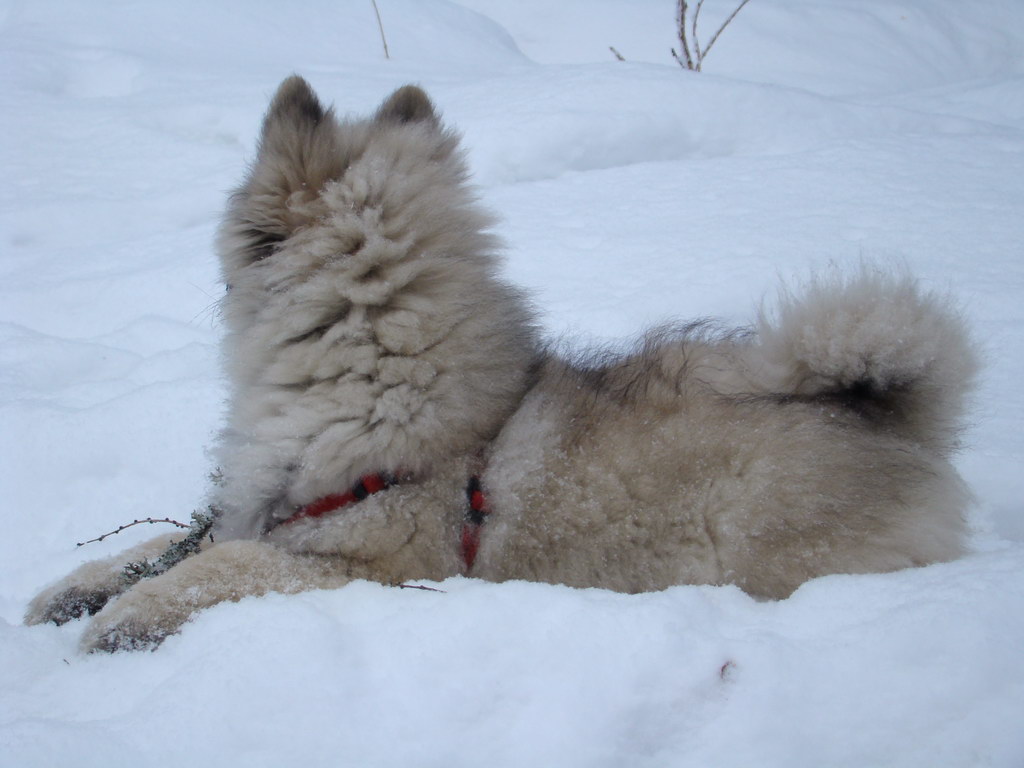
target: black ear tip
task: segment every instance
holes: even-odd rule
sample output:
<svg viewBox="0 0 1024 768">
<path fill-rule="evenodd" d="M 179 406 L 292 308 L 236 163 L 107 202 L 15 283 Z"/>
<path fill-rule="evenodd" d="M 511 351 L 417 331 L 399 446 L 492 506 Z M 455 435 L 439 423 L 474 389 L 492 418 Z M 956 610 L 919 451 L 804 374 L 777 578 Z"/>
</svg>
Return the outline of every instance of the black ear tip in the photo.
<svg viewBox="0 0 1024 768">
<path fill-rule="evenodd" d="M 425 122 L 437 124 L 438 118 L 433 104 L 428 95 L 420 87 L 413 85 L 406 85 L 398 89 L 387 98 L 378 110 L 376 117 L 377 121 L 402 123 Z"/>
<path fill-rule="evenodd" d="M 324 118 L 326 112 L 312 88 L 306 80 L 298 75 L 292 75 L 284 80 L 277 89 L 268 112 L 268 116 L 294 115 L 317 122 Z"/>
</svg>

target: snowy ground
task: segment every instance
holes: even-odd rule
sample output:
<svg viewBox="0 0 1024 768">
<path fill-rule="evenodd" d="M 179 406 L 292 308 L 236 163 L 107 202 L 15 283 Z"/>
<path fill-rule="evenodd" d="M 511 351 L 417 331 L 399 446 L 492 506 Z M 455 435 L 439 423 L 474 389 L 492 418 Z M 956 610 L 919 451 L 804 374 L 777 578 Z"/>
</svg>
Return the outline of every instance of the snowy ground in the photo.
<svg viewBox="0 0 1024 768">
<path fill-rule="evenodd" d="M 685 73 L 672 61 L 672 0 L 378 0 L 392 58 L 385 61 L 370 0 L 175 2 L 0 0 L 0 517 L 0 763 L 4 766 L 250 765 L 369 766 L 1001 766 L 1024 766 L 1024 402 L 1019 383 L 1024 375 L 1024 4 L 1017 0 L 752 0 L 720 38 L 700 75 Z M 484 198 L 502 216 L 509 277 L 532 290 L 551 334 L 589 342 L 618 340 L 659 319 L 710 315 L 743 324 L 777 285 L 823 267 L 870 261 L 906 265 L 929 286 L 956 294 L 988 358 L 959 466 L 977 494 L 973 553 L 958 562 L 897 574 L 819 579 L 780 603 L 756 603 L 734 588 L 680 587 L 641 597 L 540 585 L 448 580 L 443 594 L 358 583 L 334 592 L 248 600 L 210 610 L 154 653 L 81 656 L 75 649 L 82 624 L 25 628 L 20 617 L 34 592 L 85 559 L 106 555 L 156 532 L 137 529 L 78 550 L 74 545 L 136 517 L 184 517 L 202 501 L 209 443 L 220 415 L 216 270 L 210 244 L 225 192 L 241 177 L 269 93 L 292 70 L 302 73 L 343 112 L 366 112 L 401 82 L 420 81 L 463 132 Z M 703 39 L 734 4 L 707 0 Z"/>
</svg>

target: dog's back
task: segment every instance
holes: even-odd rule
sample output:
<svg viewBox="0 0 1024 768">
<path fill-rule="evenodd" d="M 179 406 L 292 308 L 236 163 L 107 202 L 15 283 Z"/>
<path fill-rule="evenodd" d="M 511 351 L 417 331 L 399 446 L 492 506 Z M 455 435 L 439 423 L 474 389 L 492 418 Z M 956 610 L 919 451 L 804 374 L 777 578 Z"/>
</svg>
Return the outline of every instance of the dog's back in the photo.
<svg viewBox="0 0 1024 768">
<path fill-rule="evenodd" d="M 911 279 L 864 270 L 856 276 L 815 281 L 801 298 L 788 297 L 773 323 L 764 317 L 757 333 L 715 334 L 702 325 L 651 333 L 633 354 L 591 364 L 550 361 L 536 386 L 498 440 L 486 480 L 494 496 L 494 531 L 480 552 L 480 571 L 495 579 L 526 578 L 639 592 L 680 583 L 735 583 L 756 596 L 783 597 L 809 578 L 828 573 L 880 572 L 951 559 L 962 553 L 969 493 L 948 459 L 958 440 L 965 400 L 977 361 L 958 314 L 944 299 L 922 292 Z"/>
</svg>

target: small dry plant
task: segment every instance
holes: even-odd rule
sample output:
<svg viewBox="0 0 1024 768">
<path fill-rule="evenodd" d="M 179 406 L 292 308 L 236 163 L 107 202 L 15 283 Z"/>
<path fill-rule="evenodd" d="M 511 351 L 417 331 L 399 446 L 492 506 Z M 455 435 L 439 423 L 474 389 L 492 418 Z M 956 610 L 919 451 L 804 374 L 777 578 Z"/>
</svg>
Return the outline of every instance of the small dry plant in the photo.
<svg viewBox="0 0 1024 768">
<path fill-rule="evenodd" d="M 379 9 L 376 0 L 371 0 L 373 8 L 374 9 L 379 29 L 384 52 L 385 58 L 389 60 L 390 58 L 389 51 Z"/>
<path fill-rule="evenodd" d="M 689 16 L 689 7 L 686 0 L 678 0 L 677 11 L 677 32 L 682 50 L 682 57 L 675 49 L 671 49 L 672 55 L 683 68 L 700 73 L 704 59 L 725 28 L 750 0 L 742 0 L 736 9 L 729 15 L 702 49 L 698 37 L 698 21 L 704 0 L 697 0 L 691 20 Z"/>
</svg>

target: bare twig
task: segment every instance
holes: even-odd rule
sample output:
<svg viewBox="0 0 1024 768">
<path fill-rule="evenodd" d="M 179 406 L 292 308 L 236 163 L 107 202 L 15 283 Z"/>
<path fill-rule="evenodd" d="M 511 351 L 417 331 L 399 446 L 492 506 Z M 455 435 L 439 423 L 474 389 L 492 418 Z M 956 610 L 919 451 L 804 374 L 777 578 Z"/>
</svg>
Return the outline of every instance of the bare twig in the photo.
<svg viewBox="0 0 1024 768">
<path fill-rule="evenodd" d="M 685 58 L 678 54 L 675 49 L 671 49 L 672 54 L 681 67 L 693 71 L 700 72 L 704 59 L 725 28 L 750 0 L 742 0 L 736 8 L 726 19 L 713 35 L 705 47 L 701 48 L 698 37 L 698 21 L 704 0 L 697 0 L 692 19 L 688 29 L 687 18 L 689 10 L 686 0 L 678 0 L 677 11 L 677 32 Z M 693 50 L 691 54 L 690 38 L 692 38 Z"/>
<path fill-rule="evenodd" d="M 181 539 L 171 543 L 163 553 L 152 562 L 146 559 L 128 563 L 123 567 L 121 577 L 127 585 L 131 585 L 142 579 L 160 575 L 181 561 L 200 550 L 203 540 L 208 537 L 213 540 L 212 530 L 214 523 L 221 513 L 217 507 L 210 505 L 205 513 L 193 511 L 191 525 L 181 527 L 189 528 L 189 533 Z"/>
<path fill-rule="evenodd" d="M 686 0 L 679 0 L 677 8 L 677 35 L 680 40 L 683 52 L 685 56 L 685 63 L 676 52 L 673 48 L 672 53 L 676 60 L 685 68 L 691 70 L 695 69 L 692 56 L 689 48 L 688 39 L 686 28 L 686 20 L 688 9 Z"/>
<path fill-rule="evenodd" d="M 96 538 L 90 539 L 86 541 L 77 543 L 76 546 L 80 547 L 86 544 L 100 542 L 108 537 L 119 533 L 135 525 L 146 524 L 167 523 L 178 527 L 187 529 L 191 525 L 167 518 L 162 519 L 147 518 L 143 519 L 136 519 L 130 523 L 119 526 L 117 529 L 103 534 Z"/>
<path fill-rule="evenodd" d="M 443 590 L 429 587 L 421 585 L 403 584 L 398 584 L 397 587 L 401 589 L 412 589 L 435 592 L 442 593 L 447 593 Z"/>
<path fill-rule="evenodd" d="M 613 53 L 617 60 L 622 62 L 626 61 L 624 57 L 620 54 L 614 46 L 609 46 L 609 50 Z"/>
<path fill-rule="evenodd" d="M 739 5 L 723 23 L 711 38 L 701 55 L 702 58 L 706 56 L 724 29 L 750 0 L 743 0 Z"/>
<path fill-rule="evenodd" d="M 386 59 L 390 59 L 388 47 L 379 10 L 376 0 L 371 0 L 376 16 L 382 41 L 384 51 Z"/>
<path fill-rule="evenodd" d="M 694 48 L 697 54 L 697 69 L 699 72 L 701 62 L 703 58 L 697 34 L 697 26 L 700 13 L 703 4 L 703 0 L 698 0 L 694 13 L 691 26 L 693 43 Z"/>
</svg>

